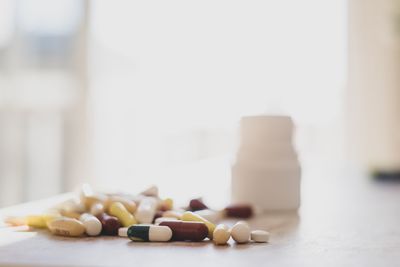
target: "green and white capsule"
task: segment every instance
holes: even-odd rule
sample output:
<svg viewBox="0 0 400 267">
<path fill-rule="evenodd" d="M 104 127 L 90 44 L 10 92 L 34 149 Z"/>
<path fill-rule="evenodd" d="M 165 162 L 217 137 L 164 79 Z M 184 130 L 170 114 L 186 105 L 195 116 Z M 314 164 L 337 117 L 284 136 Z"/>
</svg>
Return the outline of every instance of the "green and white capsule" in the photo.
<svg viewBox="0 0 400 267">
<path fill-rule="evenodd" d="M 165 242 L 169 241 L 172 237 L 172 233 L 171 229 L 167 226 L 147 225 L 133 225 L 128 228 L 127 235 L 132 241 L 142 241 L 161 242 Z"/>
</svg>

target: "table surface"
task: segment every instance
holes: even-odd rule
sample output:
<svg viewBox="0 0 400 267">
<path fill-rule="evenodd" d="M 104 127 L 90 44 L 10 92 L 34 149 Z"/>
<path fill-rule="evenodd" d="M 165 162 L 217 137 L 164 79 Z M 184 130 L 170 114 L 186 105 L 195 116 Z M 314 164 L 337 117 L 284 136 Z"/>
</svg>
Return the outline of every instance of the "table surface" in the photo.
<svg viewBox="0 0 400 267">
<path fill-rule="evenodd" d="M 400 266 L 400 185 L 376 183 L 362 175 L 330 170 L 324 172 L 308 172 L 303 175 L 302 188 L 302 206 L 298 212 L 278 212 L 261 215 L 249 221 L 253 228 L 266 229 L 271 232 L 271 241 L 266 244 L 254 244 L 236 245 L 231 240 L 228 246 L 217 247 L 208 242 L 193 243 L 185 242 L 157 243 L 147 243 L 131 242 L 127 239 L 118 237 L 70 238 L 53 236 L 44 231 L 22 232 L 15 228 L 0 226 L 0 266 L 7 266 L 170 266 L 178 265 L 203 266 L 230 264 L 226 266 L 252 266 L 256 265 L 285 266 Z M 0 210 L 0 216 L 28 213 L 45 208 L 69 196 L 63 195 L 50 199 L 20 205 Z M 228 221 L 228 225 L 234 222 Z"/>
</svg>

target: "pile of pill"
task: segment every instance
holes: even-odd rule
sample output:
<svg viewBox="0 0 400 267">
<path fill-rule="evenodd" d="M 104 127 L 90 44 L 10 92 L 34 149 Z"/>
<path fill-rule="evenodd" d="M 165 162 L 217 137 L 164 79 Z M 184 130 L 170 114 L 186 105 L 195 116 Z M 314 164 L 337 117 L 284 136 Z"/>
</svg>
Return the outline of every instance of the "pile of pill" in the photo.
<svg viewBox="0 0 400 267">
<path fill-rule="evenodd" d="M 153 186 L 137 195 L 119 194 L 107 194 L 94 192 L 89 185 L 83 185 L 78 198 L 61 203 L 45 214 L 20 217 L 8 217 L 5 222 L 14 225 L 25 225 L 35 228 L 47 228 L 52 234 L 71 237 L 108 235 L 126 237 L 134 241 L 150 241 L 154 242 L 185 241 L 199 242 L 207 239 L 212 241 L 215 245 L 226 245 L 231 237 L 237 243 L 241 244 L 251 242 L 268 242 L 269 232 L 262 230 L 251 230 L 248 224 L 244 221 L 240 221 L 230 227 L 224 224 L 215 224 L 224 218 L 237 218 L 246 219 L 253 216 L 253 207 L 249 205 L 231 205 L 220 211 L 212 210 L 199 199 L 192 199 L 186 208 L 175 208 L 173 200 L 169 198 L 163 199 L 159 197 L 157 187 Z"/>
</svg>

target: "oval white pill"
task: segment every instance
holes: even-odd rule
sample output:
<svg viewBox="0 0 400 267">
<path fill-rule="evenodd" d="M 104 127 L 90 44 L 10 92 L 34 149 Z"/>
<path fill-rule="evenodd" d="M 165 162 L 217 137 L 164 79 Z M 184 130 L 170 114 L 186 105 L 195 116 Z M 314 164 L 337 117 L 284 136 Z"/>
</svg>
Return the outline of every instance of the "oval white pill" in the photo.
<svg viewBox="0 0 400 267">
<path fill-rule="evenodd" d="M 102 225 L 100 221 L 94 216 L 90 214 L 85 213 L 80 216 L 80 220 L 83 224 L 84 225 L 86 234 L 90 236 L 96 236 L 100 234 L 102 230 Z"/>
<path fill-rule="evenodd" d="M 118 235 L 121 237 L 126 237 L 128 236 L 127 233 L 129 227 L 122 227 L 118 229 Z"/>
<path fill-rule="evenodd" d="M 262 230 L 255 230 L 251 232 L 251 240 L 255 242 L 264 243 L 269 241 L 269 236 L 270 236 L 269 232 Z"/>
<path fill-rule="evenodd" d="M 231 229 L 231 235 L 234 240 L 238 243 L 246 243 L 249 241 L 250 237 L 250 229 L 249 225 L 246 222 L 242 221 L 238 221 Z"/>
<path fill-rule="evenodd" d="M 135 216 L 139 223 L 152 223 L 153 220 L 156 212 L 157 206 L 157 200 L 153 197 L 146 197 L 141 200 L 141 201 L 136 211 Z"/>
</svg>

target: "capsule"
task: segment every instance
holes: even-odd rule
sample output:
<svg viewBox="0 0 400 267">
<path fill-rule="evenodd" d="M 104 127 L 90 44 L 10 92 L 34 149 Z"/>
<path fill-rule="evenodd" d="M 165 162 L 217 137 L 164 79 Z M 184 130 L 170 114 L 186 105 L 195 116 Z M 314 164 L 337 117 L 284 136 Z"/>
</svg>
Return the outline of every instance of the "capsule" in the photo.
<svg viewBox="0 0 400 267">
<path fill-rule="evenodd" d="M 92 236 L 96 236 L 100 234 L 102 230 L 102 225 L 98 218 L 90 214 L 86 213 L 85 213 L 81 215 L 79 220 L 82 222 L 85 228 L 85 231 L 87 235 Z"/>
<path fill-rule="evenodd" d="M 242 218 L 244 219 L 252 217 L 254 212 L 252 206 L 247 204 L 234 204 L 225 208 L 225 215 L 228 217 L 238 218 Z"/>
<path fill-rule="evenodd" d="M 208 230 L 208 236 L 211 240 L 212 239 L 214 230 L 215 230 L 215 224 L 212 223 L 199 215 L 189 211 L 188 211 L 184 213 L 183 214 L 181 218 L 182 221 L 195 221 L 202 222 L 207 226 Z"/>
<path fill-rule="evenodd" d="M 204 240 L 208 235 L 208 229 L 206 225 L 202 222 L 180 221 L 163 221 L 158 225 L 163 226 L 168 226 L 172 231 L 172 240 L 177 241 L 191 241 L 198 242 Z"/>
<path fill-rule="evenodd" d="M 136 211 L 137 207 L 136 203 L 135 202 L 125 198 L 121 196 L 111 196 L 105 201 L 104 206 L 105 210 L 109 212 L 111 210 L 109 210 L 111 206 L 114 202 L 120 202 L 129 212 L 133 214 Z"/>
<path fill-rule="evenodd" d="M 146 197 L 141 200 L 141 201 L 139 205 L 135 214 L 135 217 L 139 223 L 143 223 L 146 224 L 152 223 L 155 216 L 158 204 L 157 200 L 153 197 Z"/>
<path fill-rule="evenodd" d="M 56 214 L 46 214 L 42 215 L 30 215 L 25 217 L 25 224 L 31 227 L 38 228 L 47 228 L 49 223 L 60 216 Z"/>
<path fill-rule="evenodd" d="M 134 216 L 130 213 L 129 212 L 122 203 L 118 202 L 113 202 L 115 203 L 112 203 L 109 209 L 110 216 L 111 215 L 117 217 L 120 221 L 123 226 L 126 227 L 130 226 L 134 224 L 137 224 L 137 222 Z"/>
<path fill-rule="evenodd" d="M 85 228 L 83 224 L 79 221 L 75 219 L 63 217 L 62 218 L 58 218 L 53 220 L 49 222 L 48 227 L 51 232 L 56 235 L 73 237 L 77 237 L 82 235 L 85 231 Z"/>
<path fill-rule="evenodd" d="M 203 203 L 201 199 L 192 199 L 189 204 L 189 207 L 191 211 L 195 211 L 207 209 L 209 208 Z"/>
<path fill-rule="evenodd" d="M 121 226 L 121 224 L 117 217 L 106 215 L 108 214 L 104 213 L 97 216 L 97 217 L 100 221 L 102 224 L 102 233 L 106 235 L 116 235 L 118 234 L 118 230 Z"/>
<path fill-rule="evenodd" d="M 127 232 L 129 227 L 122 227 L 118 229 L 118 236 L 123 237 L 127 237 Z"/>
<path fill-rule="evenodd" d="M 86 210 L 89 210 L 92 205 L 96 203 L 103 203 L 107 200 L 107 196 L 102 194 L 95 193 L 90 186 L 91 185 L 85 184 L 82 186 L 81 193 L 81 201 L 84 205 Z"/>
<path fill-rule="evenodd" d="M 204 209 L 204 210 L 195 211 L 194 213 L 199 215 L 205 219 L 213 223 L 217 223 L 222 219 L 223 215 L 223 213 L 219 211 L 216 211 L 208 209 Z"/>
<path fill-rule="evenodd" d="M 133 225 L 128 228 L 127 235 L 132 241 L 141 241 L 162 242 L 166 242 L 170 240 L 172 236 L 172 232 L 170 228 L 166 226 L 144 225 Z"/>
<path fill-rule="evenodd" d="M 65 217 L 71 218 L 79 220 L 81 214 L 75 211 L 66 209 L 62 209 L 61 211 L 60 209 L 60 214 Z"/>
</svg>

